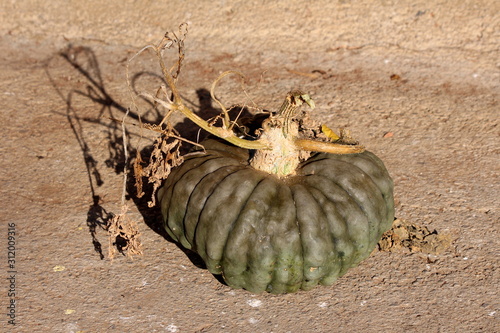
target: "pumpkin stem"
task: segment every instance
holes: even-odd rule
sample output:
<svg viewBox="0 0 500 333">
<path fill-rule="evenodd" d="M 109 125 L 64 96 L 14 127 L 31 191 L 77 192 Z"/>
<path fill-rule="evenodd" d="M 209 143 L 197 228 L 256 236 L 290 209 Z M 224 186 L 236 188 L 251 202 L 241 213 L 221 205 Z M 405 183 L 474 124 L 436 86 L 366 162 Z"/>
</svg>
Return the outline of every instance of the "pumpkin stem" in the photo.
<svg viewBox="0 0 500 333">
<path fill-rule="evenodd" d="M 289 158 L 295 160 L 296 153 L 291 151 L 297 151 L 298 157 L 300 151 L 309 151 L 339 154 L 349 154 L 362 152 L 364 148 L 358 145 L 352 145 L 339 142 L 324 142 L 306 138 L 299 138 L 298 121 L 301 117 L 299 110 L 304 103 L 314 109 L 315 105 L 309 95 L 297 90 L 289 92 L 279 110 L 267 120 L 260 136 L 257 140 L 250 140 L 238 137 L 233 130 L 227 111 L 219 101 L 214 99 L 221 107 L 223 111 L 223 127 L 218 127 L 210 124 L 185 106 L 176 85 L 176 80 L 180 70 L 180 63 L 183 58 L 183 52 L 179 60 L 177 72 L 173 74 L 166 66 L 163 59 L 163 50 L 170 47 L 175 43 L 183 43 L 183 39 L 171 38 L 167 35 L 156 45 L 148 46 L 154 49 L 164 78 L 171 92 L 171 99 L 167 97 L 166 101 L 149 94 L 142 94 L 147 98 L 163 106 L 171 111 L 179 111 L 201 128 L 214 135 L 226 141 L 239 147 L 258 151 L 263 150 L 274 151 L 273 155 L 290 154 Z M 228 74 L 237 74 L 241 76 L 239 72 L 230 71 L 224 73 L 217 80 L 214 85 L 224 76 Z M 168 112 L 161 124 L 167 122 L 172 112 Z M 283 170 L 290 170 L 289 162 L 284 162 Z M 269 130 L 274 133 L 266 135 Z M 275 133 L 279 129 L 281 135 Z"/>
<path fill-rule="evenodd" d="M 173 99 L 171 103 L 165 101 L 155 96 L 144 94 L 144 96 L 161 105 L 170 110 L 179 111 L 201 128 L 214 135 L 242 148 L 249 149 L 268 149 L 269 147 L 266 143 L 261 140 L 256 140 L 254 141 L 242 139 L 235 135 L 233 131 L 227 128 L 213 126 L 190 110 L 189 108 L 185 106 L 178 90 L 176 86 L 174 78 L 166 66 L 163 59 L 162 52 L 164 47 L 164 39 L 159 44 L 153 47 L 156 53 L 162 73 L 168 86 L 172 93 Z M 162 123 L 164 123 L 166 119 L 162 119 Z M 166 117 L 170 116 L 170 111 Z M 224 116 L 228 116 L 226 112 Z"/>
<path fill-rule="evenodd" d="M 323 133 L 326 129 L 332 133 L 326 136 L 331 139 L 336 138 L 335 142 L 329 142 L 314 140 L 306 138 L 299 138 L 296 136 L 291 138 L 296 148 L 295 149 L 312 152 L 322 152 L 336 154 L 347 154 L 360 153 L 365 150 L 363 146 L 353 143 L 346 144 L 346 142 L 351 140 L 343 140 L 344 135 L 344 131 L 341 132 L 340 137 L 335 134 L 325 125 L 322 125 L 322 129 Z M 299 115 L 300 106 L 305 102 L 311 109 L 315 109 L 315 104 L 309 95 L 298 90 L 295 90 L 288 93 L 283 103 L 277 113 L 272 118 L 276 122 L 282 122 L 283 134 L 285 138 L 287 137 L 293 120 L 298 120 L 304 117 L 303 115 Z"/>
<path fill-rule="evenodd" d="M 289 118 L 285 117 L 282 121 L 289 122 L 285 127 L 276 117 L 271 117 L 262 124 L 263 130 L 260 139 L 265 140 L 272 143 L 271 149 L 263 150 L 256 150 L 249 164 L 254 168 L 268 173 L 277 175 L 279 177 L 285 177 L 294 174 L 303 156 L 297 147 L 294 142 L 294 138 L 298 136 L 299 130 L 297 123 L 291 122 Z"/>
<path fill-rule="evenodd" d="M 295 90 L 288 93 L 283 103 L 277 113 L 275 118 L 279 119 L 283 121 L 283 133 L 285 137 L 286 137 L 290 129 L 290 124 L 292 119 L 296 117 L 301 105 L 305 102 L 307 104 L 313 109 L 315 108 L 315 104 L 308 94 L 306 94 L 299 90 Z"/>
</svg>

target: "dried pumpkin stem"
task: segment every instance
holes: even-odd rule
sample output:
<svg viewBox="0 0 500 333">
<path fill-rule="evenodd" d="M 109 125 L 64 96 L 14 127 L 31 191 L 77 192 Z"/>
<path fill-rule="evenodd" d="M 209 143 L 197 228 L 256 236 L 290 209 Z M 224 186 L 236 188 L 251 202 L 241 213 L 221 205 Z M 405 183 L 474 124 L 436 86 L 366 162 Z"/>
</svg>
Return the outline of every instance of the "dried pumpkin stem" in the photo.
<svg viewBox="0 0 500 333">
<path fill-rule="evenodd" d="M 298 149 L 308 151 L 321 152 L 335 154 L 350 154 L 361 153 L 366 149 L 360 145 L 351 145 L 326 142 L 304 139 L 295 139 L 294 142 L 295 145 Z"/>
<path fill-rule="evenodd" d="M 300 106 L 304 103 L 308 104 L 313 109 L 315 108 L 315 104 L 308 94 L 303 93 L 302 91 L 296 90 L 288 93 L 284 101 L 276 115 L 275 118 L 278 122 L 282 122 L 284 138 L 286 138 L 289 132 L 292 119 L 296 117 Z M 314 140 L 294 138 L 292 136 L 291 140 L 294 144 L 297 150 L 329 153 L 336 154 L 347 154 L 360 153 L 365 150 L 363 146 L 357 145 L 352 145 L 318 141 Z"/>
<path fill-rule="evenodd" d="M 290 123 L 293 117 L 295 117 L 301 105 L 305 102 L 313 109 L 315 108 L 315 104 L 308 94 L 306 94 L 300 91 L 296 90 L 288 93 L 283 103 L 277 113 L 276 119 L 282 119 L 283 123 L 283 132 L 286 137 L 290 129 Z"/>
<path fill-rule="evenodd" d="M 224 115 L 224 127 L 213 126 L 186 107 L 183 102 L 175 83 L 175 80 L 170 70 L 167 69 L 163 60 L 162 51 L 165 47 L 163 39 L 157 46 L 153 47 L 156 53 L 165 80 L 172 93 L 172 99 L 171 104 L 154 96 L 146 95 L 145 96 L 170 110 L 179 111 L 201 128 L 218 137 L 241 148 L 256 150 L 272 150 L 275 143 L 264 136 L 257 140 L 249 140 L 238 137 L 228 126 L 230 122 L 226 108 L 222 107 Z M 361 146 L 347 145 L 303 139 L 297 139 L 295 134 L 290 135 L 292 120 L 296 115 L 301 105 L 305 103 L 312 108 L 316 107 L 313 101 L 307 94 L 300 91 L 293 91 L 288 94 L 278 112 L 271 119 L 282 128 L 283 136 L 287 139 L 299 150 L 340 154 L 348 154 L 361 152 L 365 149 Z M 224 76 L 230 74 L 235 74 L 242 75 L 238 72 L 230 71 L 222 74 L 214 85 Z M 214 100 L 220 105 L 220 101 Z M 214 97 L 212 88 L 212 97 Z"/>
<path fill-rule="evenodd" d="M 161 99 L 160 99 L 148 94 L 144 94 L 145 97 L 160 104 L 166 108 L 172 110 L 176 110 L 184 114 L 189 119 L 201 128 L 212 134 L 225 140 L 226 141 L 242 148 L 259 150 L 260 149 L 269 149 L 269 144 L 264 140 L 254 140 L 256 141 L 247 140 L 237 137 L 232 130 L 226 129 L 219 127 L 213 126 L 186 107 L 182 102 L 170 104 Z"/>
<path fill-rule="evenodd" d="M 243 139 L 236 136 L 233 131 L 229 129 L 212 126 L 206 121 L 197 115 L 184 105 L 183 101 L 177 88 L 173 77 L 170 72 L 166 67 L 161 53 L 162 49 L 161 44 L 155 47 L 156 54 L 165 80 L 172 93 L 173 99 L 173 103 L 168 103 L 156 97 L 146 94 L 145 96 L 167 108 L 167 109 L 179 111 L 201 128 L 212 134 L 225 140 L 237 146 L 247 149 L 268 149 L 269 145 L 261 140 L 252 141 Z"/>
<path fill-rule="evenodd" d="M 215 94 L 215 90 L 216 86 L 221 79 L 228 75 L 233 74 L 240 76 L 240 78 L 244 79 L 244 75 L 242 73 L 235 71 L 226 71 L 221 74 L 213 83 L 210 92 L 211 97 L 220 107 L 223 113 L 223 127 L 227 129 L 231 128 L 231 122 L 228 111 L 227 110 L 225 106 L 216 98 Z"/>
</svg>

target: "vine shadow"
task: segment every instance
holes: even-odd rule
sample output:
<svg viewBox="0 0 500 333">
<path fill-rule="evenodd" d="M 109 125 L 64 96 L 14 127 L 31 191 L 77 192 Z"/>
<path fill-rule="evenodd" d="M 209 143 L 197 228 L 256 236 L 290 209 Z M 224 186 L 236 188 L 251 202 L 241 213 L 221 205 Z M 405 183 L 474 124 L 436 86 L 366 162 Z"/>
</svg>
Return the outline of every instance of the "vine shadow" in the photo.
<svg viewBox="0 0 500 333">
<path fill-rule="evenodd" d="M 164 229 L 162 216 L 158 205 L 152 208 L 147 205 L 154 187 L 145 178 L 143 182 L 143 190 L 146 194 L 139 199 L 136 194 L 135 181 L 133 174 L 133 158 L 139 153 L 143 161 L 148 161 L 154 146 L 149 144 L 139 152 L 130 145 L 126 147 L 129 158 L 126 166 L 126 162 L 122 127 L 120 121 L 108 121 L 112 119 L 122 119 L 127 111 L 126 107 L 112 97 L 107 91 L 96 54 L 93 49 L 87 46 L 79 46 L 70 44 L 46 62 L 46 74 L 51 84 L 64 103 L 65 111 L 63 115 L 69 124 L 80 147 L 85 165 L 91 193 L 91 204 L 88 209 L 86 222 L 94 249 L 101 259 L 105 258 L 101 244 L 97 236 L 98 229 L 107 231 L 107 227 L 114 214 L 106 210 L 102 205 L 102 197 L 96 190 L 104 184 L 98 165 L 100 163 L 94 157 L 88 142 L 90 134 L 85 133 L 83 122 L 106 128 L 109 157 L 104 162 L 105 166 L 112 169 L 116 174 L 122 174 L 126 169 L 129 175 L 126 187 L 126 198 L 133 201 L 147 226 L 166 240 L 176 244 L 186 255 L 194 265 L 200 268 L 206 268 L 202 259 L 195 253 L 185 248 L 170 237 Z M 198 103 L 189 102 L 205 119 L 217 116 L 221 111 L 213 106 L 209 91 L 203 87 L 196 91 Z M 61 83 L 51 69 L 51 61 L 62 60 L 65 64 L 70 66 L 71 75 L 76 76 L 80 82 L 84 82 L 84 88 L 69 85 L 65 82 Z M 200 134 L 198 130 L 189 120 L 185 120 L 175 125 L 175 129 L 186 139 L 196 142 Z M 86 98 L 94 103 L 99 108 L 96 117 L 84 117 L 81 113 L 76 102 L 74 102 L 75 96 Z M 145 72 L 138 72 L 131 79 L 132 90 L 137 93 L 137 83 L 140 78 L 149 77 L 160 80 L 165 84 L 164 80 L 155 73 Z M 153 104 L 145 100 L 151 108 L 147 112 L 153 123 L 159 123 L 163 117 Z M 128 117 L 139 121 L 139 115 L 132 110 L 128 110 Z M 114 244 L 120 252 L 123 246 L 118 238 Z M 126 139 L 130 142 L 131 132 L 125 131 Z M 186 146 L 184 153 L 190 148 Z"/>
</svg>

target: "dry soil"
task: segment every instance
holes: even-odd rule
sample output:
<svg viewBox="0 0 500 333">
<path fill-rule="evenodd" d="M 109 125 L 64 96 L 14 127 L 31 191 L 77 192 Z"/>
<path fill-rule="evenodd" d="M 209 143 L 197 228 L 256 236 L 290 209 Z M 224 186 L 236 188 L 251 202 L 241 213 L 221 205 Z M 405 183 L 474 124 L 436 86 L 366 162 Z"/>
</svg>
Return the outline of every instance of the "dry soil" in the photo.
<svg viewBox="0 0 500 333">
<path fill-rule="evenodd" d="M 500 332 L 499 311 L 499 182 L 500 6 L 498 1 L 168 1 L 6 1 L 0 5 L 1 174 L 0 277 L 1 331 L 44 332 Z M 131 259 L 119 254 L 114 260 L 107 259 L 108 239 L 102 224 L 121 208 L 123 153 L 120 124 L 108 118 L 120 118 L 132 103 L 125 76 L 128 60 L 145 45 L 158 41 L 166 30 L 175 30 L 181 22 L 189 22 L 185 64 L 178 84 L 187 103 L 206 118 L 218 110 L 206 95 L 212 81 L 224 70 L 239 70 L 247 76 L 246 96 L 237 80 L 229 78 L 218 87 L 218 95 L 225 104 L 244 103 L 275 110 L 289 90 L 299 88 L 309 93 L 316 102 L 315 117 L 333 128 L 348 127 L 356 138 L 383 159 L 395 182 L 396 217 L 448 237 L 452 244 L 442 251 L 402 248 L 396 251 L 378 251 L 332 286 L 286 295 L 252 294 L 223 285 L 156 228 L 157 213 L 136 200 L 129 200 L 131 217 L 139 222 L 144 254 Z M 129 64 L 133 89 L 151 92 L 161 83 L 158 66 L 152 54 L 146 52 Z M 139 129 L 130 126 L 130 147 L 148 147 L 150 139 L 139 140 Z M 179 117 L 178 128 L 196 138 L 196 127 Z M 137 100 L 147 119 L 154 120 L 159 117 L 144 100 Z M 9 268 L 9 224 L 16 255 Z M 14 319 L 8 316 L 15 300 Z"/>
</svg>

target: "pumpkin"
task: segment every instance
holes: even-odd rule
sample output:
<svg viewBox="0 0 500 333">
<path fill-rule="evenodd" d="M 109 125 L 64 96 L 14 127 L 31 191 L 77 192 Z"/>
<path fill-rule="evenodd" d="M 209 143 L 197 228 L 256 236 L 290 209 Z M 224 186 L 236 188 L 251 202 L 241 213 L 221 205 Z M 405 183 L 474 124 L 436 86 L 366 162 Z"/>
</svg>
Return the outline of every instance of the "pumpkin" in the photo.
<svg viewBox="0 0 500 333">
<path fill-rule="evenodd" d="M 256 169 L 249 164 L 254 152 L 216 139 L 209 139 L 202 143 L 205 149 L 185 155 L 183 164 L 174 169 L 158 192 L 158 197 L 166 230 L 170 236 L 184 247 L 198 253 L 211 273 L 220 274 L 228 285 L 234 288 L 242 288 L 255 293 L 266 291 L 279 294 L 311 289 L 317 285 L 330 285 L 348 270 L 370 255 L 383 233 L 391 227 L 394 217 L 393 183 L 382 161 L 369 151 L 353 154 L 342 155 L 327 153 L 316 153 L 299 164 L 293 175 L 282 177 Z"/>
<path fill-rule="evenodd" d="M 315 104 L 309 95 L 298 90 L 289 92 L 279 109 L 273 112 L 260 112 L 247 120 L 239 119 L 243 109 L 233 120 L 225 106 L 215 97 L 215 86 L 225 75 L 234 74 L 245 77 L 237 71 L 225 71 L 214 82 L 210 91 L 212 99 L 220 106 L 221 115 L 208 122 L 187 107 L 176 85 L 184 55 L 183 46 L 188 27 L 183 24 L 179 28 L 179 35 L 166 33 L 158 44 L 145 47 L 154 49 L 167 86 L 158 90 L 155 95 L 141 94 L 156 105 L 164 107 L 167 111 L 160 124 L 144 126 L 162 134 L 157 139 L 148 165 L 143 169 L 139 155 L 134 164 L 137 190 L 138 195 L 142 195 L 142 178 L 147 176 L 149 182 L 154 183 L 151 206 L 155 204 L 155 191 L 159 187 L 157 195 L 167 233 L 184 247 L 198 253 L 211 273 L 221 275 L 229 286 L 257 293 L 265 291 L 278 294 L 310 289 L 319 284 L 330 285 L 350 268 L 369 256 L 384 232 L 390 228 L 394 218 L 393 183 L 381 160 L 354 141 L 346 131 L 337 135 L 326 126 L 317 127 L 306 112 L 300 109 L 304 103 L 314 110 Z M 180 157 L 179 143 L 186 139 L 172 127 L 170 115 L 179 112 L 213 136 L 202 143 L 203 148 Z M 168 66 L 164 63 L 163 52 L 174 45 L 178 47 L 179 58 L 175 66 Z"/>
</svg>

